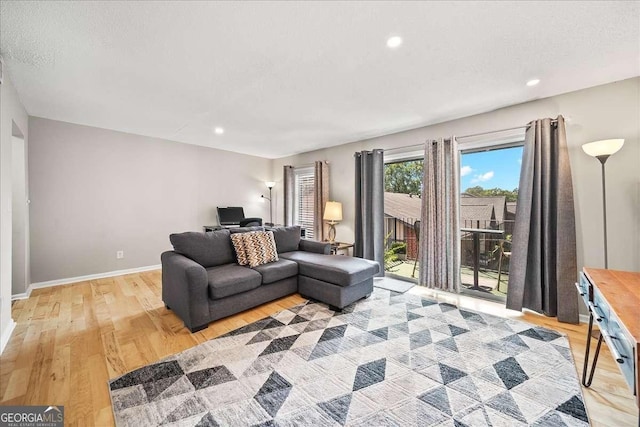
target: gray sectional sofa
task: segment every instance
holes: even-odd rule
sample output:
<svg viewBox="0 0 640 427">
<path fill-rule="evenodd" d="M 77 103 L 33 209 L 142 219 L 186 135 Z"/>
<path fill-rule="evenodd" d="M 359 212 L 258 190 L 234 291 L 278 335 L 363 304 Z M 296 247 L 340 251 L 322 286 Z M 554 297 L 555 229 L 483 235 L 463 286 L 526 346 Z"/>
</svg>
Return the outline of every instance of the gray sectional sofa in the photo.
<svg viewBox="0 0 640 427">
<path fill-rule="evenodd" d="M 175 250 L 161 254 L 162 270 L 162 297 L 165 305 L 179 316 L 191 333 L 206 328 L 208 323 L 296 292 L 328 304 L 338 310 L 370 294 L 373 289 L 373 278 L 380 270 L 379 264 L 368 260 L 330 254 L 330 244 L 300 239 L 300 227 L 281 227 L 269 228 L 273 232 L 279 257 L 277 261 L 251 268 L 238 265 L 230 237 L 230 233 L 262 230 L 262 227 L 244 227 L 235 229 L 226 229 L 209 232 L 189 232 L 171 235 L 170 240 Z"/>
</svg>

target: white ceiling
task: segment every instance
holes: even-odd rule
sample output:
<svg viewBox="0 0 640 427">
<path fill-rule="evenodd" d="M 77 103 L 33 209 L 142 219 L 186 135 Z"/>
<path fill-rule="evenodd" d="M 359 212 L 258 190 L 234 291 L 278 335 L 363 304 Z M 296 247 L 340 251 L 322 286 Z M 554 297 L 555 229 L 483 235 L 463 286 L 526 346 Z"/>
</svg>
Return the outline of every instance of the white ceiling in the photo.
<svg viewBox="0 0 640 427">
<path fill-rule="evenodd" d="M 371 2 L 44 2 L 1 2 L 0 49 L 9 75 L 30 115 L 275 158 L 403 130 L 640 75 L 640 2 Z M 394 51 L 384 44 L 390 35 L 402 35 L 405 44 Z M 542 79 L 537 87 L 524 86 L 532 78 Z M 214 126 L 225 127 L 225 135 L 214 135 Z"/>
</svg>

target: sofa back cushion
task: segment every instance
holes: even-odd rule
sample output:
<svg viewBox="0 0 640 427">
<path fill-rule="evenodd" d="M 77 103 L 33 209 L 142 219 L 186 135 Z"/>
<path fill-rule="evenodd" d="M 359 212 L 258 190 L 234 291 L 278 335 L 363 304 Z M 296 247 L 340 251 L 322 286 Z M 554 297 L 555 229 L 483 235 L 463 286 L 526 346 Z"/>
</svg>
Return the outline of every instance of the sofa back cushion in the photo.
<svg viewBox="0 0 640 427">
<path fill-rule="evenodd" d="M 256 231 L 265 231 L 265 227 L 263 226 L 250 226 L 246 227 L 236 227 L 228 228 L 231 234 L 240 233 L 244 233 Z"/>
<path fill-rule="evenodd" d="M 175 251 L 191 259 L 206 268 L 235 262 L 230 237 L 230 232 L 226 229 L 209 232 L 188 232 L 171 234 L 170 239 Z"/>
<path fill-rule="evenodd" d="M 295 251 L 299 249 L 299 245 L 301 238 L 301 226 L 288 226 L 286 227 L 275 227 L 268 229 L 273 232 L 278 254 L 281 253 Z"/>
</svg>

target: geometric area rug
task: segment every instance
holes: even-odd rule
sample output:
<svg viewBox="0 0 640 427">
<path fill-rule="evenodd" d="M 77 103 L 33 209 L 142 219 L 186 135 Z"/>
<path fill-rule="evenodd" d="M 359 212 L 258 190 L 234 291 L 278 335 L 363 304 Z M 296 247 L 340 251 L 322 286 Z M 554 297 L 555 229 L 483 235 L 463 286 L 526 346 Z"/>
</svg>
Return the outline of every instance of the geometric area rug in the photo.
<svg viewBox="0 0 640 427">
<path fill-rule="evenodd" d="M 308 302 L 253 323 L 110 381 L 109 385 L 116 423 L 120 426 L 500 426 L 588 426 L 588 420 L 567 338 L 557 332 L 519 321 L 479 313 L 412 295 L 376 288 L 371 296 L 335 313 L 319 302 Z"/>
</svg>

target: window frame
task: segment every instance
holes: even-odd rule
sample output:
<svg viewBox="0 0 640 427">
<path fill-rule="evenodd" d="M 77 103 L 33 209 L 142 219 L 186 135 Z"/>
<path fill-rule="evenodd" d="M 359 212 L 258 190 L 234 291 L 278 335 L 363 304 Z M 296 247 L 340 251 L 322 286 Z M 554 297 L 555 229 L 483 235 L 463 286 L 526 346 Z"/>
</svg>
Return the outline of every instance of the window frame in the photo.
<svg viewBox="0 0 640 427">
<path fill-rule="evenodd" d="M 301 211 L 303 209 L 301 205 L 301 180 L 304 179 L 308 182 L 311 181 L 312 189 L 315 193 L 315 171 L 313 167 L 301 167 L 297 168 L 294 168 L 294 202 L 293 223 L 302 227 L 305 231 L 305 238 L 314 239 L 314 227 L 315 195 L 312 194 L 310 206 L 310 211 L 303 214 Z"/>
</svg>

